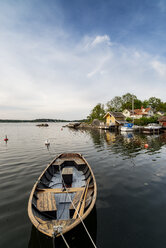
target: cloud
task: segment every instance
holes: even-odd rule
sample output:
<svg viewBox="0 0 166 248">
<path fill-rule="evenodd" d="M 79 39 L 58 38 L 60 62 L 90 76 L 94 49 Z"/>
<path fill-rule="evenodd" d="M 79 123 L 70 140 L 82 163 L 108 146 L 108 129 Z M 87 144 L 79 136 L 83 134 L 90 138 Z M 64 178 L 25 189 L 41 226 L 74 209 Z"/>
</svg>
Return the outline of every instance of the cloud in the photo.
<svg viewBox="0 0 166 248">
<path fill-rule="evenodd" d="M 82 45 L 84 42 L 84 36 L 74 47 L 72 43 L 66 46 L 67 40 L 63 39 L 64 44 L 56 39 L 56 35 L 53 37 L 44 37 L 37 39 L 32 36 L 27 37 L 24 33 L 20 38 L 14 33 L 9 33 L 14 43 L 0 42 L 0 45 L 3 51 L 0 61 L 0 82 L 1 92 L 0 103 L 2 107 L 0 110 L 1 118 L 38 118 L 46 116 L 52 118 L 80 119 L 86 117 L 95 104 L 99 102 L 105 103 L 116 95 L 121 95 L 127 92 L 132 92 L 142 99 L 149 97 L 153 95 L 165 98 L 164 89 L 166 88 L 164 80 L 161 76 L 165 75 L 165 65 L 158 61 L 149 54 L 116 44 L 109 47 L 102 41 L 99 46 L 94 46 L 87 49 Z M 88 40 L 93 39 L 90 36 Z M 23 109 L 19 109 L 20 105 Z"/>
<path fill-rule="evenodd" d="M 163 63 L 159 61 L 155 60 L 153 61 L 152 62 L 152 66 L 154 69 L 159 75 L 159 76 L 164 77 L 166 76 L 166 63 Z"/>
<path fill-rule="evenodd" d="M 164 79 L 166 72 L 165 65 L 160 57 L 156 57 L 141 50 L 129 46 L 125 46 L 119 43 L 111 42 L 109 34 L 101 35 L 99 32 L 96 36 L 87 33 L 86 35 L 75 38 L 75 33 L 67 30 L 60 22 L 61 13 L 59 11 L 57 15 L 58 20 L 48 25 L 42 18 L 42 13 L 31 22 L 28 13 L 26 21 L 23 17 L 24 8 L 19 7 L 19 11 L 12 11 L 11 7 L 8 12 L 11 17 L 10 21 L 6 16 L 5 11 L 2 11 L 0 26 L 1 37 L 0 42 L 0 48 L 1 52 L 0 61 L 0 114 L 1 118 L 19 118 L 27 119 L 44 117 L 49 118 L 78 119 L 85 118 L 94 106 L 99 102 L 105 103 L 117 95 L 121 95 L 127 92 L 133 93 L 142 99 L 146 99 L 151 96 L 159 97 L 166 102 L 165 93 L 166 87 Z M 29 5 L 29 14 L 31 9 Z"/>
<path fill-rule="evenodd" d="M 104 43 L 108 45 L 109 46 L 111 46 L 110 37 L 107 35 L 103 35 L 105 36 L 96 36 L 94 40 L 93 40 L 91 44 L 92 46 L 93 47 L 102 43 Z"/>
<path fill-rule="evenodd" d="M 85 50 L 87 50 L 98 47 L 99 48 L 103 48 L 103 46 L 108 47 L 112 46 L 112 43 L 110 39 L 109 35 L 105 35 L 101 36 L 103 35 L 91 36 L 93 37 L 86 35 L 88 36 L 84 36 L 82 42 L 82 44 Z"/>
<path fill-rule="evenodd" d="M 104 68 L 107 60 L 108 61 L 109 59 L 109 55 L 107 56 L 100 57 L 100 60 L 97 62 L 92 71 L 87 74 L 87 78 L 88 76 L 89 78 L 94 76 L 96 74 L 103 74 L 107 72 L 104 70 Z"/>
</svg>

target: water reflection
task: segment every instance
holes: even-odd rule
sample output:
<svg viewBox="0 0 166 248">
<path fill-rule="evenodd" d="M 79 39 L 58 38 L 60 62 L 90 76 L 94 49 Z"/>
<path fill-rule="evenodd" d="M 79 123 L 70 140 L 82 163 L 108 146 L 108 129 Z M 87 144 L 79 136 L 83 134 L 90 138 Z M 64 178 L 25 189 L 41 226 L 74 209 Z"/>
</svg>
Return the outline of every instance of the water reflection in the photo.
<svg viewBox="0 0 166 248">
<path fill-rule="evenodd" d="M 28 248 L 54 248 L 52 247 L 61 248 L 66 248 L 66 246 L 62 238 L 59 238 L 55 240 L 55 245 L 53 245 L 53 239 L 50 238 L 40 232 L 33 226 L 32 226 L 30 239 L 29 242 Z M 69 247 L 76 248 L 83 248 L 87 247 L 89 248 L 94 247 L 91 242 L 82 224 L 80 224 L 80 225 L 65 235 L 65 238 L 69 246 Z M 97 221 L 96 206 L 95 206 L 91 213 L 86 219 L 84 222 L 92 238 L 96 245 L 97 225 Z"/>
<path fill-rule="evenodd" d="M 111 152 L 119 153 L 125 156 L 128 155 L 128 156 L 132 155 L 135 156 L 139 151 L 144 150 L 148 153 L 154 152 L 160 150 L 162 146 L 166 144 L 166 133 L 161 134 L 157 135 L 150 135 L 133 133 L 121 132 L 122 133 L 115 132 L 111 132 L 107 130 L 94 129 L 92 130 L 77 130 L 75 131 L 73 128 L 72 132 L 79 132 L 83 132 L 89 135 L 90 135 L 91 139 L 93 143 L 96 148 L 105 148 L 107 145 L 107 149 L 113 151 Z M 148 149 L 145 149 L 145 144 L 148 144 Z"/>
<path fill-rule="evenodd" d="M 125 148 L 129 149 L 129 152 L 133 152 L 138 150 L 138 148 L 140 149 L 144 149 L 144 145 L 147 144 L 148 144 L 150 149 L 152 148 L 155 150 L 159 150 L 166 142 L 166 138 L 165 134 L 157 135 L 148 135 L 129 133 L 124 133 L 118 134 L 107 132 L 105 137 L 107 138 L 105 139 L 108 145 L 110 145 L 114 146 L 114 144 L 119 143 L 117 144 L 121 143 L 122 144 L 122 148 L 125 149 Z M 111 139 L 111 143 L 110 141 Z"/>
</svg>

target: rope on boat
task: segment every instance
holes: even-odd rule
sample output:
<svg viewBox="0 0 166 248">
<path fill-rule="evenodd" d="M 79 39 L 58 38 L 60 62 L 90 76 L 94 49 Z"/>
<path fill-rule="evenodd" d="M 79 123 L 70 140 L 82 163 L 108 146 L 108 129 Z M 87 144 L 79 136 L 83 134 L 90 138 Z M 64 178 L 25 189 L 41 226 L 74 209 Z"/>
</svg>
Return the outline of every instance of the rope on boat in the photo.
<svg viewBox="0 0 166 248">
<path fill-rule="evenodd" d="M 85 224 L 77 209 L 76 209 L 74 204 L 72 200 L 68 191 L 67 187 L 64 186 L 64 188 L 67 192 L 67 194 L 72 205 L 81 221 L 82 224 L 90 239 L 94 247 L 97 248 L 97 247 L 94 242 Z M 60 168 L 60 164 L 59 167 L 59 169 L 61 178 L 63 183 L 63 185 L 65 185 L 62 175 Z"/>
<path fill-rule="evenodd" d="M 67 193 L 72 204 L 77 214 L 80 219 L 82 224 L 90 239 L 94 247 L 97 248 L 97 247 L 94 242 L 85 224 L 77 209 L 75 207 L 73 201 L 72 201 L 70 196 L 68 192 L 68 191 L 67 189 Z"/>
<path fill-rule="evenodd" d="M 60 234 L 62 237 L 67 247 L 68 248 L 70 248 L 63 234 L 61 232 Z"/>
<path fill-rule="evenodd" d="M 55 248 L 55 234 L 53 232 L 53 248 Z"/>
<path fill-rule="evenodd" d="M 59 170 L 61 178 L 62 181 L 64 186 L 64 190 L 66 190 L 67 192 L 67 194 L 72 205 L 81 221 L 82 224 L 86 232 L 89 237 L 89 238 L 91 241 L 94 247 L 97 248 L 97 247 L 94 242 L 84 222 L 77 209 L 76 209 L 72 200 L 69 193 L 67 187 L 65 187 L 65 185 L 62 175 L 60 165 L 59 166 Z M 59 232 L 63 239 L 66 245 L 68 245 L 65 241 L 64 236 L 61 235 L 63 235 L 62 232 L 63 231 Z M 51 155 L 49 151 L 48 149 L 49 154 Z M 67 246 L 67 247 L 71 248 L 68 246 Z M 55 226 L 54 228 L 56 228 Z"/>
<path fill-rule="evenodd" d="M 70 247 L 67 242 L 62 232 L 62 229 L 63 227 L 59 225 L 60 226 L 54 226 L 53 239 L 53 248 L 55 248 L 55 240 L 54 242 L 55 238 L 55 234 L 60 234 L 63 240 L 66 245 L 67 248 L 71 248 Z"/>
</svg>

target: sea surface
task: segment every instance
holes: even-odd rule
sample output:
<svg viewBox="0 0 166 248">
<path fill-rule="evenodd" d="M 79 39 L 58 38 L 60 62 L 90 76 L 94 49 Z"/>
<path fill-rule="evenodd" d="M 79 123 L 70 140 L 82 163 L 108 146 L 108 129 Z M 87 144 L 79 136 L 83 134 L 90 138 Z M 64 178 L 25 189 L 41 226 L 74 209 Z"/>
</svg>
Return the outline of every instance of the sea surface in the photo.
<svg viewBox="0 0 166 248">
<path fill-rule="evenodd" d="M 33 227 L 28 217 L 27 210 L 29 195 L 36 180 L 46 166 L 56 155 L 66 152 L 77 152 L 82 154 L 90 164 L 96 178 L 98 190 L 95 213 L 95 218 L 91 223 L 91 229 L 95 231 L 94 239 L 98 248 L 165 248 L 166 246 L 166 134 L 156 135 L 141 135 L 121 133 L 121 134 L 107 131 L 97 130 L 77 130 L 66 128 L 62 128 L 63 123 L 50 123 L 48 127 L 37 127 L 35 123 L 15 123 L 9 124 L 1 123 L 0 126 L 0 229 L 0 248 L 22 248 L 26 247 L 30 248 L 51 247 L 50 243 L 47 239 L 40 236 Z M 69 247 L 94 247 L 85 243 L 90 241 L 86 234 L 82 240 L 82 232 L 74 238 L 77 244 Z M 50 148 L 44 145 L 47 138 L 50 142 Z M 3 140 L 6 134 L 9 139 L 7 143 Z M 149 145 L 148 149 L 144 148 L 145 143 Z M 66 247 L 64 243 L 61 247 Z"/>
</svg>

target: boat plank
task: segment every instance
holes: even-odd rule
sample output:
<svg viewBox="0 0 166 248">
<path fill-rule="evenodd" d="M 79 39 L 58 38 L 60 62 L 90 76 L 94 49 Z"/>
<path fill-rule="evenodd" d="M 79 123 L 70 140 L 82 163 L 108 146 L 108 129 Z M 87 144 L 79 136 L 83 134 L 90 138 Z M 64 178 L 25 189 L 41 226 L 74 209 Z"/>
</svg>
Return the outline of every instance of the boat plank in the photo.
<svg viewBox="0 0 166 248">
<path fill-rule="evenodd" d="M 84 195 L 85 189 L 85 187 L 80 198 L 80 200 L 75 211 L 74 216 L 73 214 L 73 219 L 76 219 L 79 211 L 82 199 Z"/>
<path fill-rule="evenodd" d="M 51 192 L 41 192 L 43 193 L 38 193 L 37 208 L 40 209 L 38 210 L 42 212 L 43 211 L 55 211 L 57 210 L 54 194 Z"/>
<path fill-rule="evenodd" d="M 82 158 L 76 157 L 70 157 L 68 158 L 60 158 L 55 161 L 54 161 L 53 165 L 61 165 L 63 162 L 68 161 L 73 161 L 78 165 L 80 165 L 85 164 L 84 160 Z"/>
<path fill-rule="evenodd" d="M 88 178 L 86 187 L 83 201 L 82 200 L 82 204 L 80 208 L 80 213 L 79 211 L 80 216 L 82 216 L 84 212 L 86 197 L 87 197 L 88 189 L 90 181 L 90 178 Z"/>
<path fill-rule="evenodd" d="M 82 193 L 82 191 L 77 191 L 75 194 L 73 201 L 73 204 L 72 202 L 69 208 L 70 216 L 70 217 L 73 216 L 74 212 L 78 205 L 79 204 Z"/>
</svg>

